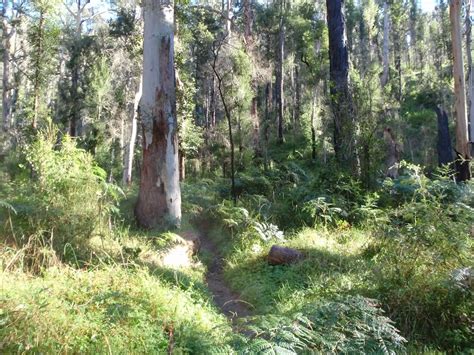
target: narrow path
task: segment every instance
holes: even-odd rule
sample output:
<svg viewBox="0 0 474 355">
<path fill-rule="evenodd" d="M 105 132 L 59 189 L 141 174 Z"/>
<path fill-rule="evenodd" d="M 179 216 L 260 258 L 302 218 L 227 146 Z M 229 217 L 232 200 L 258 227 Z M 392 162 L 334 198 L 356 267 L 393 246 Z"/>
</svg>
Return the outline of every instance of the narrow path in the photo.
<svg viewBox="0 0 474 355">
<path fill-rule="evenodd" d="M 220 255 L 216 246 L 206 235 L 201 235 L 201 249 L 212 255 L 212 261 L 210 265 L 206 276 L 206 280 L 208 287 L 214 298 L 216 305 L 221 309 L 222 313 L 232 321 L 234 321 L 240 318 L 250 316 L 252 313 L 248 303 L 240 299 L 239 295 L 231 290 L 227 285 L 224 279 L 223 272 L 224 261 L 222 255 Z"/>
</svg>

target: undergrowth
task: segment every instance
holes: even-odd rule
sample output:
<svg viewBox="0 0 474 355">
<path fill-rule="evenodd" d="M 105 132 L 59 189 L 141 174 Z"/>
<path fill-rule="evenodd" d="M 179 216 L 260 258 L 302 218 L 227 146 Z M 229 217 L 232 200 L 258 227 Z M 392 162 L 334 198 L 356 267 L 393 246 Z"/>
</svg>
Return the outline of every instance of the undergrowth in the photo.
<svg viewBox="0 0 474 355">
<path fill-rule="evenodd" d="M 183 184 L 183 233 L 198 228 L 212 238 L 225 259 L 224 275 L 228 283 L 252 308 L 253 316 L 242 320 L 244 334 L 235 334 L 231 325 L 217 310 L 205 282 L 206 264 L 212 262 L 206 255 L 192 258 L 189 266 L 177 268 L 162 264 L 162 254 L 183 241 L 176 233 L 164 230 L 143 231 L 134 226 L 131 215 L 136 190 L 132 187 L 124 201 L 122 190 L 107 181 L 105 172 L 67 136 L 58 142 L 54 129 L 44 132 L 14 156 L 0 171 L 0 254 L 1 280 L 0 343 L 4 353 L 247 353 L 290 354 L 316 352 L 331 353 L 395 353 L 431 351 L 472 352 L 472 325 L 474 276 L 472 226 L 474 222 L 474 191 L 471 184 L 456 185 L 446 171 L 428 179 L 420 167 L 405 164 L 400 179 L 382 181 L 376 190 L 369 191 L 350 176 L 286 159 L 264 171 L 254 168 L 239 172 L 237 184 L 239 199 L 237 205 L 228 200 L 229 184 L 225 178 L 189 180 Z M 292 265 L 270 266 L 265 258 L 274 243 L 301 250 L 304 259 Z"/>
</svg>

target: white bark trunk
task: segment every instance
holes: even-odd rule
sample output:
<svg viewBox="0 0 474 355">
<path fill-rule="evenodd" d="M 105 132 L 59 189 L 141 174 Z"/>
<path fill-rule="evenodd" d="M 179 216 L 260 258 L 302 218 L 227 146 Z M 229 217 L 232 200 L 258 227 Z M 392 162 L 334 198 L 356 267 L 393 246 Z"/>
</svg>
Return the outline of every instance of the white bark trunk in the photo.
<svg viewBox="0 0 474 355">
<path fill-rule="evenodd" d="M 176 87 L 174 65 L 174 6 L 172 0 L 146 0 L 144 10 L 145 16 L 144 43 L 143 86 L 142 97 L 140 103 L 140 115 L 144 132 L 143 143 L 143 162 L 141 172 L 140 194 L 136 210 L 137 219 L 142 226 L 153 227 L 166 221 L 179 225 L 181 217 L 181 198 L 179 182 L 178 145 L 176 107 Z"/>
<path fill-rule="evenodd" d="M 226 0 L 226 32 L 229 38 L 231 35 L 231 28 L 232 10 L 232 0 Z"/>
<path fill-rule="evenodd" d="M 142 94 L 143 82 L 143 78 L 141 78 L 134 100 L 133 105 L 133 111 L 131 115 L 131 122 L 130 139 L 127 146 L 125 154 L 124 170 L 123 175 L 123 181 L 124 185 L 128 185 L 132 182 L 133 162 L 136 141 L 137 133 L 137 118 L 139 105 Z"/>
</svg>

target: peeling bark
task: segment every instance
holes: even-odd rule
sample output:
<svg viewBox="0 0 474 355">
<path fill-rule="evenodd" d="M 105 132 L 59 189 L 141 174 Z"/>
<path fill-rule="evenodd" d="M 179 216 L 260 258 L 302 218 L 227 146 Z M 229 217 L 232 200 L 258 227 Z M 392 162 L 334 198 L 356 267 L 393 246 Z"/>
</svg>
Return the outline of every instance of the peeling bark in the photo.
<svg viewBox="0 0 474 355">
<path fill-rule="evenodd" d="M 135 215 L 139 224 L 146 228 L 155 227 L 166 222 L 179 225 L 181 217 L 181 198 L 179 180 L 178 143 L 176 105 L 176 88 L 174 64 L 174 11 L 173 0 L 147 0 L 144 7 L 145 19 L 144 42 L 143 91 L 140 107 L 140 115 L 143 133 L 143 161 L 141 169 L 141 176 L 139 196 L 135 211 Z"/>
</svg>

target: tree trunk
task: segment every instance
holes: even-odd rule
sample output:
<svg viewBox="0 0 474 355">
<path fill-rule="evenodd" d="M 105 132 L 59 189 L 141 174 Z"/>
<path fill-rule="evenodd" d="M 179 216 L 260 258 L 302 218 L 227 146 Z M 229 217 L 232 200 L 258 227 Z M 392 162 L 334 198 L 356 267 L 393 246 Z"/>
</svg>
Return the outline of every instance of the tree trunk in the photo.
<svg viewBox="0 0 474 355">
<path fill-rule="evenodd" d="M 41 9 L 38 27 L 38 36 L 36 40 L 37 41 L 36 56 L 36 60 L 34 70 L 35 70 L 34 77 L 34 102 L 33 115 L 32 128 L 36 131 L 38 120 L 39 109 L 40 103 L 40 78 L 42 67 L 41 60 L 43 49 L 43 37 L 44 17 L 44 13 Z"/>
<path fill-rule="evenodd" d="M 186 176 L 185 171 L 186 171 L 185 167 L 185 163 L 186 159 L 184 151 L 180 149 L 178 153 L 179 155 L 179 180 L 180 182 L 184 181 Z"/>
<path fill-rule="evenodd" d="M 470 127 L 470 142 L 474 142 L 474 70 L 472 56 L 472 31 L 471 10 L 471 3 L 467 1 L 466 8 L 466 45 L 468 72 L 467 78 L 468 86 L 468 120 Z"/>
<path fill-rule="evenodd" d="M 253 126 L 253 143 L 255 155 L 257 157 L 261 156 L 260 135 L 260 125 L 258 113 L 258 99 L 259 98 L 255 97 L 252 99 L 251 108 L 251 115 Z"/>
<path fill-rule="evenodd" d="M 226 10 L 225 14 L 226 28 L 227 37 L 230 41 L 231 33 L 231 27 L 232 9 L 232 0 L 226 0 Z"/>
<path fill-rule="evenodd" d="M 437 115 L 438 127 L 438 139 L 437 143 L 438 163 L 441 166 L 451 164 L 453 161 L 452 146 L 450 134 L 449 129 L 449 123 L 447 114 L 445 110 L 439 107 L 435 107 L 435 111 Z"/>
<path fill-rule="evenodd" d="M 271 82 L 268 82 L 265 87 L 265 117 L 263 133 L 264 144 L 263 148 L 264 156 L 264 169 L 267 170 L 268 168 L 268 156 L 269 136 L 269 128 L 271 117 L 271 107 L 272 99 L 271 95 L 273 90 L 271 86 L 272 86 Z"/>
<path fill-rule="evenodd" d="M 403 86 L 402 77 L 401 55 L 401 39 L 397 29 L 394 34 L 394 54 L 395 68 L 397 72 L 398 85 L 397 89 L 396 98 L 399 103 L 401 103 L 403 93 L 402 90 L 402 84 Z"/>
<path fill-rule="evenodd" d="M 221 100 L 223 106 L 228 125 L 228 131 L 230 147 L 230 157 L 231 179 L 231 196 L 235 206 L 237 203 L 237 198 L 235 180 L 235 148 L 233 132 L 232 125 L 232 119 L 230 110 L 225 99 L 222 84 L 222 78 L 217 71 L 217 67 L 218 51 L 215 55 L 214 60 L 212 67 L 217 81 L 217 86 Z M 223 174 L 226 178 L 226 170 L 225 168 L 226 162 L 224 162 L 223 169 Z"/>
<path fill-rule="evenodd" d="M 387 168 L 386 176 L 390 178 L 394 179 L 398 178 L 399 174 L 398 169 L 399 171 L 400 153 L 400 147 L 396 140 L 391 128 L 386 128 L 384 131 L 384 137 L 387 147 L 387 156 L 386 160 Z"/>
<path fill-rule="evenodd" d="M 80 119 L 80 106 L 78 94 L 79 94 L 79 60 L 75 60 L 72 70 L 72 77 L 71 94 L 72 106 L 70 114 L 70 122 L 69 133 L 71 137 L 76 137 L 77 133 L 78 123 Z"/>
<path fill-rule="evenodd" d="M 7 15 L 9 0 L 3 0 L 2 18 L 3 44 L 3 66 L 2 89 L 2 122 L 4 131 L 8 131 L 10 124 L 11 97 L 10 92 L 10 45 L 11 31 L 8 20 Z"/>
<path fill-rule="evenodd" d="M 135 96 L 132 110 L 131 115 L 131 124 L 130 137 L 126 151 L 124 156 L 125 162 L 124 160 L 123 183 L 125 185 L 130 185 L 132 181 L 133 165 L 133 160 L 134 156 L 137 133 L 137 118 L 140 100 L 142 95 L 143 83 L 143 78 L 141 77 Z"/>
<path fill-rule="evenodd" d="M 470 179 L 469 161 L 471 157 L 468 136 L 468 132 L 466 112 L 466 101 L 465 80 L 463 62 L 461 27 L 461 0 L 452 0 L 450 3 L 450 9 L 451 31 L 454 63 L 453 64 L 453 71 L 455 87 L 455 100 L 456 122 L 456 129 L 457 179 L 459 181 L 465 181 Z"/>
<path fill-rule="evenodd" d="M 176 88 L 174 64 L 174 5 L 172 0 L 146 0 L 144 6 L 145 25 L 144 30 L 143 94 L 140 103 L 140 115 L 143 133 L 143 162 L 141 168 L 141 176 L 139 196 L 135 210 L 135 214 L 138 222 L 142 227 L 151 228 L 166 222 L 179 225 L 181 218 L 181 196 L 179 182 L 178 144 L 176 105 Z"/>
<path fill-rule="evenodd" d="M 277 120 L 277 139 L 280 144 L 284 142 L 283 130 L 284 110 L 284 72 L 283 68 L 284 56 L 285 27 L 283 15 L 283 5 L 282 5 L 279 31 L 278 54 L 277 73 L 276 71 L 277 107 L 278 111 Z"/>
<path fill-rule="evenodd" d="M 314 90 L 311 107 L 311 139 L 312 155 L 312 159 L 316 161 L 316 128 L 315 124 L 316 112 L 316 104 L 318 92 L 317 87 L 317 85 Z"/>
<path fill-rule="evenodd" d="M 301 119 L 301 89 L 302 85 L 301 83 L 299 66 L 300 65 L 296 64 L 295 69 L 295 125 L 294 130 L 299 131 Z"/>
<path fill-rule="evenodd" d="M 383 45 L 383 56 L 382 60 L 383 64 L 383 72 L 381 78 L 381 84 L 384 88 L 388 81 L 389 77 L 389 52 L 390 54 L 389 48 L 390 24 L 389 7 L 388 0 L 385 0 L 383 5 L 384 19 Z"/>
<path fill-rule="evenodd" d="M 330 88 L 331 106 L 334 118 L 334 147 L 337 160 L 341 166 L 352 167 L 355 171 L 357 166 L 355 140 L 355 123 L 351 97 L 349 91 L 349 63 L 348 50 L 346 42 L 346 36 L 345 21 L 343 13 L 344 0 L 327 0 L 327 18 L 329 33 L 330 80 Z"/>
<path fill-rule="evenodd" d="M 251 46 L 253 41 L 252 31 L 253 23 L 253 16 L 252 12 L 251 3 L 252 0 L 244 0 L 243 4 L 244 18 L 244 23 L 245 27 L 244 32 L 244 36 L 247 47 Z"/>
<path fill-rule="evenodd" d="M 216 101 L 215 82 L 215 77 L 213 74 L 211 87 L 210 102 L 210 126 L 211 128 L 215 128 L 216 124 L 216 106 L 217 108 Z"/>
</svg>

